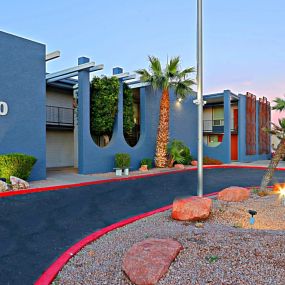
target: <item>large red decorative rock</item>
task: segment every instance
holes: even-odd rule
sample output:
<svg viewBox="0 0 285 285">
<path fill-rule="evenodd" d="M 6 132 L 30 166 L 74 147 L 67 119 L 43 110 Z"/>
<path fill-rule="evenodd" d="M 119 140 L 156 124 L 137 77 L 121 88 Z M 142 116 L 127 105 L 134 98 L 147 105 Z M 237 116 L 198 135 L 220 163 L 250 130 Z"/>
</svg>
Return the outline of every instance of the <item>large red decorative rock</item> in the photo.
<svg viewBox="0 0 285 285">
<path fill-rule="evenodd" d="M 229 202 L 238 202 L 243 201 L 248 199 L 250 195 L 250 190 L 246 188 L 236 186 L 232 186 L 227 188 L 226 188 L 219 192 L 217 197 L 219 201 L 220 200 L 221 200 Z"/>
<path fill-rule="evenodd" d="M 204 220 L 208 218 L 210 214 L 212 205 L 212 200 L 208 198 L 194 197 L 189 197 L 191 198 L 179 199 L 175 200 L 173 203 L 172 214 L 172 218 L 177 220 L 190 221 L 195 221 Z"/>
<path fill-rule="evenodd" d="M 182 164 L 176 164 L 173 166 L 177 169 L 185 169 L 185 166 Z"/>
<path fill-rule="evenodd" d="M 158 239 L 150 238 L 138 243 L 134 244 L 126 253 L 123 259 L 122 269 L 133 283 L 137 285 L 153 285 L 157 283 L 167 272 L 169 267 L 172 262 L 183 248 L 179 242 L 169 239 Z"/>
</svg>

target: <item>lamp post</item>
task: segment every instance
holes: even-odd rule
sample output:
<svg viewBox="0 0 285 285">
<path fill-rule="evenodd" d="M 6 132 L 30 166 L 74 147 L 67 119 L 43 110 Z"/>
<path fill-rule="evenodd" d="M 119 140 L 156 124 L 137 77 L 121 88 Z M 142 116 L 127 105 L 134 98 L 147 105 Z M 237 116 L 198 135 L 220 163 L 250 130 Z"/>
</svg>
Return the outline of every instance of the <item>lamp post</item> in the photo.
<svg viewBox="0 0 285 285">
<path fill-rule="evenodd" d="M 196 103 L 198 107 L 198 181 L 197 196 L 203 197 L 203 107 L 204 103 L 203 98 L 203 34 L 202 36 L 203 31 L 202 22 L 203 24 L 202 0 L 197 0 L 197 98 Z"/>
</svg>

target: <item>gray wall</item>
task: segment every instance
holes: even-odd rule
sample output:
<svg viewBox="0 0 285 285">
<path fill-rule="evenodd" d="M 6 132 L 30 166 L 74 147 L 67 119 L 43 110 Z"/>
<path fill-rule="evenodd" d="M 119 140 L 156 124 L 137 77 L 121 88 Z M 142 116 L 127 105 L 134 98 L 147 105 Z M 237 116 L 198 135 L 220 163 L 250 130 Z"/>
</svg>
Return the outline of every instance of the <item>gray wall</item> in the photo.
<svg viewBox="0 0 285 285">
<path fill-rule="evenodd" d="M 46 175 L 46 164 L 45 151 L 46 137 L 45 120 L 46 116 L 45 109 L 45 45 L 20 38 L 0 31 L 0 101 L 4 101 L 8 103 L 9 111 L 6 116 L 0 116 L 0 154 L 15 152 L 23 153 L 35 156 L 38 160 L 34 168 L 30 179 L 43 179 Z"/>
</svg>

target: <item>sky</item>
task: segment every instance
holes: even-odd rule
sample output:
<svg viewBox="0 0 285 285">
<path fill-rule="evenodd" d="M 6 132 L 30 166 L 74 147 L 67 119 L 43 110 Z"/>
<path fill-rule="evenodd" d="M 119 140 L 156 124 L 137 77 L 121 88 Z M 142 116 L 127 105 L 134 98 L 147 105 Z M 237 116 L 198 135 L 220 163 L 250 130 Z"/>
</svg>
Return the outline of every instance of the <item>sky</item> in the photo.
<svg viewBox="0 0 285 285">
<path fill-rule="evenodd" d="M 148 68 L 147 55 L 154 55 L 158 57 L 165 63 L 168 58 L 179 55 L 182 61 L 182 67 L 196 66 L 196 0 L 56 0 L 43 1 L 35 0 L 11 0 L 1 2 L 0 30 L 46 44 L 47 52 L 61 50 L 61 58 L 48 63 L 47 72 L 53 72 L 76 65 L 78 57 L 85 56 L 89 57 L 98 64 L 104 64 L 104 74 L 110 75 L 113 67 L 118 66 L 123 67 L 125 72 L 131 72 L 139 68 Z M 228 89 L 237 94 L 249 91 L 260 97 L 264 96 L 270 99 L 285 96 L 285 0 L 204 0 L 204 94 L 215 93 Z"/>
</svg>

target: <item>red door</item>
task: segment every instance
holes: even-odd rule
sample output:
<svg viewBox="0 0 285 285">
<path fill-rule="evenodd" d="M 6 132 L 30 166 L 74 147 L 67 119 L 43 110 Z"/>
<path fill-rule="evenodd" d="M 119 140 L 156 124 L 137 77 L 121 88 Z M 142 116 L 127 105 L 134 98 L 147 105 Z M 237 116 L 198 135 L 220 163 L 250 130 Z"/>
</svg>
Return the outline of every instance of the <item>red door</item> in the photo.
<svg viewBox="0 0 285 285">
<path fill-rule="evenodd" d="M 238 135 L 234 134 L 232 134 L 231 137 L 231 160 L 238 160 Z"/>
</svg>

